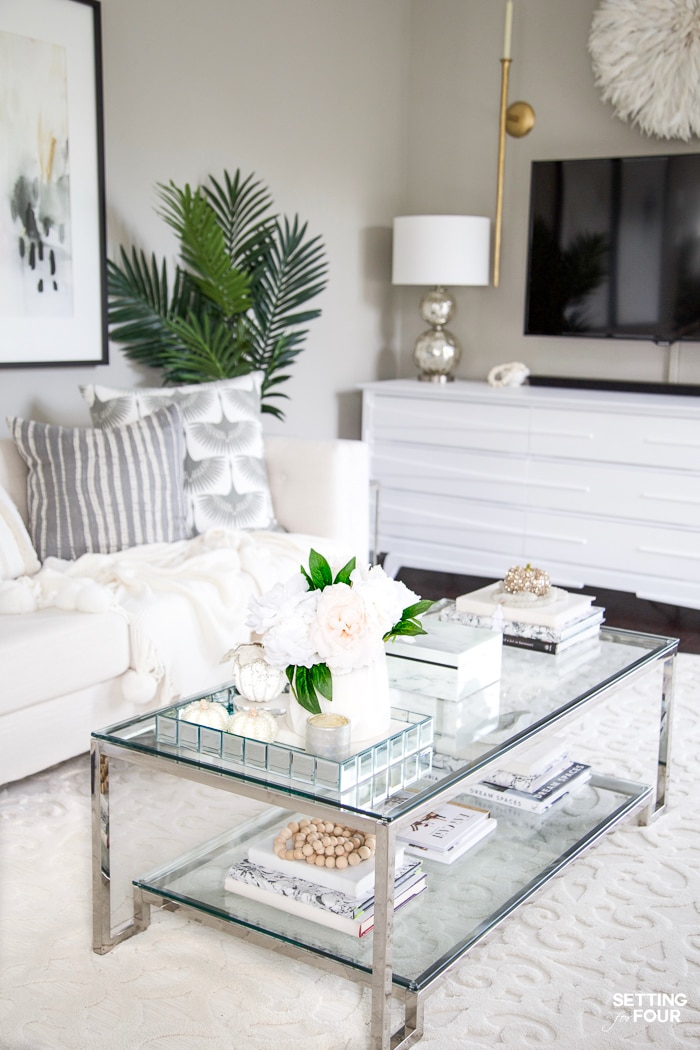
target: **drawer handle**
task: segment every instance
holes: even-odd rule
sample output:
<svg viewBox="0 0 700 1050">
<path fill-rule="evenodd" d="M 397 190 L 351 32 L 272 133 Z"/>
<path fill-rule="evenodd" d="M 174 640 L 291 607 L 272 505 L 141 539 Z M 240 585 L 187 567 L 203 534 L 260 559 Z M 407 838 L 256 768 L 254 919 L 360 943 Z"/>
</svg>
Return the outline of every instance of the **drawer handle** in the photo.
<svg viewBox="0 0 700 1050">
<path fill-rule="evenodd" d="M 666 448 L 672 448 L 695 449 L 700 451 L 700 444 L 696 442 L 691 442 L 687 440 L 680 440 L 649 437 L 644 437 L 643 442 L 648 445 Z"/>
<path fill-rule="evenodd" d="M 642 492 L 642 498 L 654 501 L 658 501 L 669 502 L 692 505 L 700 505 L 700 498 L 674 495 L 670 496 L 668 494 L 648 492 Z"/>
<path fill-rule="evenodd" d="M 656 548 L 656 547 L 640 545 L 637 549 L 642 553 L 648 554 L 659 555 L 670 557 L 681 558 L 685 560 L 689 559 L 700 560 L 700 553 L 687 551 L 680 551 L 672 549 Z"/>
<path fill-rule="evenodd" d="M 561 430 L 554 429 L 550 430 L 533 428 L 531 432 L 532 436 L 551 438 L 562 438 L 593 441 L 595 436 L 593 432 L 584 432 Z"/>
<path fill-rule="evenodd" d="M 530 480 L 529 487 L 534 488 L 549 489 L 559 491 L 573 492 L 583 494 L 590 494 L 591 490 L 590 486 L 535 480 Z"/>
<path fill-rule="evenodd" d="M 550 534 L 532 530 L 528 530 L 528 538 L 532 537 L 538 539 L 582 546 L 587 545 L 588 540 L 584 538 L 573 537 L 565 535 Z"/>
</svg>

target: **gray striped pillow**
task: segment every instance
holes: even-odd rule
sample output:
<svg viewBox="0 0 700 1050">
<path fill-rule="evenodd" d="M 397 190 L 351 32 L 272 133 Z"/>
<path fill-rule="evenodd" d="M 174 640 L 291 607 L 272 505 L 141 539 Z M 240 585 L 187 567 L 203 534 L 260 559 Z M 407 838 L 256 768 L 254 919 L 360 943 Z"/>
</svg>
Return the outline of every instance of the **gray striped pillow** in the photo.
<svg viewBox="0 0 700 1050">
<path fill-rule="evenodd" d="M 14 443 L 29 469 L 27 490 L 30 533 L 41 561 L 50 556 L 72 560 L 87 552 L 111 553 L 140 544 L 180 540 L 189 536 L 183 474 L 184 447 L 182 413 L 174 404 L 136 422 L 108 430 L 67 427 L 14 418 L 7 420 Z"/>
</svg>

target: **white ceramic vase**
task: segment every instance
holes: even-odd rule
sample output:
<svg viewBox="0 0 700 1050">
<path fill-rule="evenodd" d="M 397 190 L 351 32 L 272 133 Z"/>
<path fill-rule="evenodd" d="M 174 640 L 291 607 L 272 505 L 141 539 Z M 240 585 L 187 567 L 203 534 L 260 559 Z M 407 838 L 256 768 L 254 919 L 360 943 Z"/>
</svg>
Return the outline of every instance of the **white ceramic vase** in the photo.
<svg viewBox="0 0 700 1050">
<path fill-rule="evenodd" d="M 344 674 L 333 674 L 333 700 L 329 702 L 324 698 L 319 698 L 322 713 L 342 714 L 350 720 L 352 748 L 355 752 L 378 741 L 388 735 L 391 719 L 390 696 L 387 662 L 383 652 L 373 663 Z M 289 727 L 304 745 L 306 732 L 306 723 L 309 713 L 291 695 L 287 718 Z"/>
</svg>

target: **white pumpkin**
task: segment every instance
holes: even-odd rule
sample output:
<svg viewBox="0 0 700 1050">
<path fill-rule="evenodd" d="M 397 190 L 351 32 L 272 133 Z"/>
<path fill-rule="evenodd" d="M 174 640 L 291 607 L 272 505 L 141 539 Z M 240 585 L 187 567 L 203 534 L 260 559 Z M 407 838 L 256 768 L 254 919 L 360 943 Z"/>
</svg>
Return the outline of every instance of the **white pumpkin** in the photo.
<svg viewBox="0 0 700 1050">
<path fill-rule="evenodd" d="M 263 646 L 259 643 L 248 643 L 240 645 L 228 654 L 233 660 L 233 681 L 237 691 L 245 699 L 251 702 L 264 703 L 276 699 L 285 687 L 287 680 L 285 671 L 270 666 L 265 659 Z"/>
<path fill-rule="evenodd" d="M 189 704 L 180 710 L 178 717 L 183 720 L 223 731 L 227 729 L 229 718 L 229 712 L 223 704 L 202 699 Z"/>
<path fill-rule="evenodd" d="M 278 726 L 276 718 L 268 712 L 262 710 L 248 709 L 238 711 L 229 718 L 227 727 L 228 731 L 237 735 L 251 738 L 266 742 L 273 742 L 278 734 Z"/>
</svg>

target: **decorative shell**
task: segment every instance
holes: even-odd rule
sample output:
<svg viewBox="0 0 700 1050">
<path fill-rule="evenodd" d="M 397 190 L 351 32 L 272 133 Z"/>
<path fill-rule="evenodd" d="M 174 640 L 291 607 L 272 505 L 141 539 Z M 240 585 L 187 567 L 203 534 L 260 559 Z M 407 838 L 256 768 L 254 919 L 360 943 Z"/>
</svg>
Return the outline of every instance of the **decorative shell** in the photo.
<svg viewBox="0 0 700 1050">
<path fill-rule="evenodd" d="M 487 378 L 487 383 L 493 387 L 510 387 L 523 385 L 529 376 L 530 372 L 527 366 L 520 362 L 510 362 L 494 366 L 489 372 Z"/>
<path fill-rule="evenodd" d="M 229 720 L 229 713 L 226 707 L 222 704 L 202 699 L 189 704 L 180 710 L 178 717 L 183 720 L 223 731 L 227 728 Z"/>
<path fill-rule="evenodd" d="M 276 739 L 278 732 L 278 726 L 277 721 L 273 715 L 265 711 L 251 709 L 238 711 L 228 719 L 227 730 L 232 733 L 266 742 L 272 742 Z"/>
<path fill-rule="evenodd" d="M 271 666 L 265 659 L 263 646 L 259 643 L 246 643 L 238 646 L 227 655 L 233 659 L 233 682 L 239 694 L 248 701 L 260 703 L 268 702 L 277 698 L 285 687 L 287 680 L 285 672 Z"/>
<path fill-rule="evenodd" d="M 550 578 L 547 572 L 541 569 L 533 567 L 528 563 L 525 567 L 519 566 L 511 567 L 506 574 L 503 581 L 504 590 L 512 594 L 524 592 L 540 597 L 546 596 L 550 589 Z"/>
</svg>

